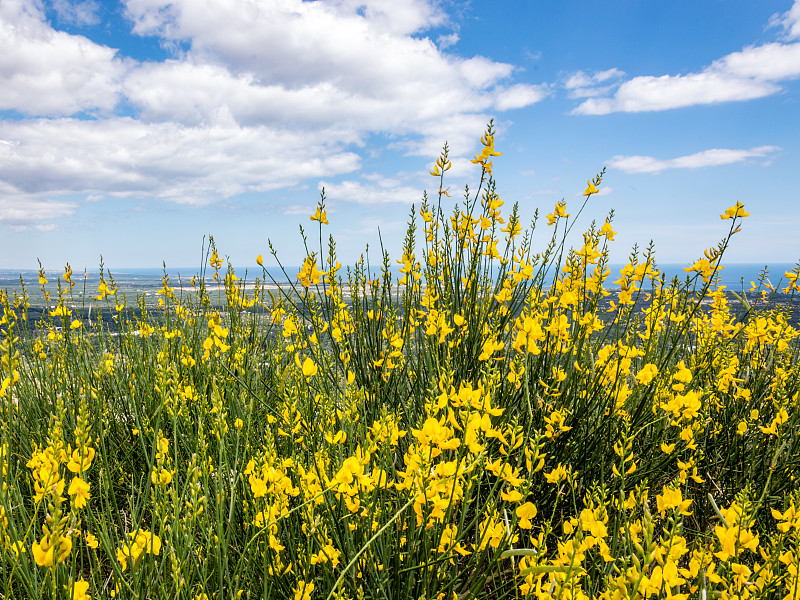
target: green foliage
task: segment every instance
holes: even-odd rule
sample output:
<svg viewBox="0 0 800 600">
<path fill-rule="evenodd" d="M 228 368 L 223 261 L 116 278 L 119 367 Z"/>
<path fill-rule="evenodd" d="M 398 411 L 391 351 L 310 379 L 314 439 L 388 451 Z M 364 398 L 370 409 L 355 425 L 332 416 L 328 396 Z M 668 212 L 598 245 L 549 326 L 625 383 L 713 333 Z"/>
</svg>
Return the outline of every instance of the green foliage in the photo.
<svg viewBox="0 0 800 600">
<path fill-rule="evenodd" d="M 737 315 L 717 279 L 725 250 L 746 214 L 740 203 L 720 215 L 731 224 L 724 238 L 688 269 L 686 279 L 668 281 L 658 269 L 653 248 L 634 252 L 611 289 L 607 280 L 613 214 L 586 229 L 581 248 L 566 248 L 567 234 L 602 183 L 603 172 L 588 182 L 584 201 L 571 218 L 563 201 L 546 218 L 552 233 L 540 252 L 533 251 L 538 213 L 525 231 L 516 204 L 506 216 L 491 173 L 495 149 L 491 124 L 473 161 L 480 169 L 479 185 L 449 212 L 447 146 L 431 174 L 438 179 L 438 195 L 412 210 L 397 274 L 387 251 L 373 268 L 368 253 L 343 273 L 334 240 L 322 237 L 327 220 L 324 193 L 312 221 L 318 224 L 318 248 L 309 247 L 301 271 L 285 286 L 262 278 L 243 282 L 210 240 L 203 268 L 187 289 L 175 289 L 166 273 L 156 311 L 128 306 L 102 268 L 93 321 L 79 319 L 69 265 L 58 283 L 49 317 L 34 327 L 27 319 L 28 297 L 2 295 L 0 557 L 0 597 L 257 598 L 535 598 L 795 597 L 798 578 L 799 365 L 797 331 L 791 322 L 798 267 L 780 298 L 763 287 L 741 301 L 747 312 Z M 40 271 L 40 286 L 49 300 L 47 274 Z"/>
</svg>

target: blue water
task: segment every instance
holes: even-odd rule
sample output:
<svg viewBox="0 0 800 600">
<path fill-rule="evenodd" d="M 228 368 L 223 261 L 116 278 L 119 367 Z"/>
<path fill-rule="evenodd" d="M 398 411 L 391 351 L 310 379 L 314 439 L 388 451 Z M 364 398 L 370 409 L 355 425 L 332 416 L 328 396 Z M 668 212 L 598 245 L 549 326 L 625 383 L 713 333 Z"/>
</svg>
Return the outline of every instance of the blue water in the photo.
<svg viewBox="0 0 800 600">
<path fill-rule="evenodd" d="M 155 292 L 162 287 L 163 269 L 131 268 L 111 271 L 118 289 L 132 297 L 139 292 L 155 298 Z M 752 282 L 756 282 L 765 265 L 756 263 L 727 264 L 720 274 L 720 282 L 729 290 L 735 291 L 748 290 Z M 21 275 L 32 302 L 37 305 L 41 295 L 38 282 L 38 270 L 0 270 L 0 288 L 10 292 L 21 291 L 20 280 Z M 99 281 L 98 271 L 83 273 L 74 273 L 72 278 L 76 283 L 72 294 L 77 297 L 95 295 Z M 189 282 L 199 271 L 195 268 L 166 269 L 172 287 L 190 290 Z M 769 283 L 780 288 L 786 285 L 785 271 L 790 271 L 796 266 L 792 263 L 775 263 L 767 267 Z M 296 266 L 286 266 L 286 275 L 278 268 L 267 268 L 269 275 L 279 284 L 294 280 L 300 268 Z M 688 274 L 683 270 L 688 264 L 661 264 L 657 266 L 669 280 L 676 275 L 682 282 Z M 618 286 L 614 282 L 624 264 L 610 264 L 609 268 L 611 272 L 606 282 L 606 288 L 612 290 Z M 56 293 L 56 283 L 60 278 L 62 286 L 61 272 L 52 271 L 47 273 L 48 285 L 51 295 Z M 247 268 L 247 280 L 251 282 L 257 277 L 263 278 L 262 267 Z M 237 277 L 245 279 L 245 270 L 237 270 Z M 209 269 L 206 273 L 206 282 L 210 281 L 213 271 Z M 392 270 L 395 277 L 399 277 L 398 267 L 394 266 Z M 373 277 L 380 275 L 378 270 L 373 269 Z M 339 271 L 346 279 L 346 269 Z M 267 284 L 272 282 L 267 277 Z"/>
<path fill-rule="evenodd" d="M 736 263 L 724 265 L 724 269 L 719 272 L 721 284 L 726 286 L 726 290 L 741 291 L 743 286 L 745 291 L 749 290 L 752 281 L 757 283 L 760 272 L 765 268 L 765 264 L 755 263 Z M 791 270 L 795 267 L 795 263 L 776 263 L 766 266 L 769 282 L 774 286 L 786 286 L 786 280 L 784 273 Z M 684 268 L 689 266 L 689 263 L 672 264 L 658 264 L 658 269 L 665 274 L 668 282 L 676 275 L 681 281 L 686 279 L 687 274 Z M 613 264 L 609 266 L 611 273 L 607 287 L 611 288 L 616 287 L 612 283 L 616 278 L 624 264 Z"/>
</svg>

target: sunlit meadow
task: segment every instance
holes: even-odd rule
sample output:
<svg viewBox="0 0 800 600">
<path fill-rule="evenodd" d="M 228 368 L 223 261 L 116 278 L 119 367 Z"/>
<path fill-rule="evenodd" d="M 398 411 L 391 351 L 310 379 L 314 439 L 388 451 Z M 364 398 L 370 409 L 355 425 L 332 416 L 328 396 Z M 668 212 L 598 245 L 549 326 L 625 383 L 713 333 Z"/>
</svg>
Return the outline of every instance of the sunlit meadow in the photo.
<svg viewBox="0 0 800 600">
<path fill-rule="evenodd" d="M 28 318 L 27 294 L 2 294 L 1 351 L 0 598 L 362 599 L 583 598 L 799 598 L 800 530 L 799 341 L 791 319 L 800 266 L 785 275 L 786 287 L 777 291 L 762 277 L 751 294 L 732 294 L 717 283 L 725 251 L 749 215 L 742 204 L 721 208 L 719 244 L 699 252 L 683 278 L 668 280 L 659 272 L 654 248 L 634 249 L 622 272 L 610 273 L 607 255 L 615 234 L 612 214 L 597 216 L 574 249 L 565 243 L 579 213 L 593 211 L 592 196 L 602 188 L 603 172 L 590 179 L 580 204 L 559 203 L 545 218 L 519 214 L 497 195 L 491 162 L 500 158 L 490 124 L 474 158 L 476 184 L 459 200 L 449 196 L 447 145 L 431 171 L 438 192 L 413 208 L 400 256 L 365 256 L 350 268 L 341 268 L 328 226 L 324 195 L 303 234 L 308 254 L 288 285 L 271 282 L 266 268 L 255 282 L 244 282 L 211 239 L 201 271 L 182 289 L 165 275 L 157 310 L 117 292 L 114 279 L 102 266 L 91 315 L 73 293 L 73 272 L 39 273 L 39 283 L 53 309 L 35 326 Z"/>
</svg>

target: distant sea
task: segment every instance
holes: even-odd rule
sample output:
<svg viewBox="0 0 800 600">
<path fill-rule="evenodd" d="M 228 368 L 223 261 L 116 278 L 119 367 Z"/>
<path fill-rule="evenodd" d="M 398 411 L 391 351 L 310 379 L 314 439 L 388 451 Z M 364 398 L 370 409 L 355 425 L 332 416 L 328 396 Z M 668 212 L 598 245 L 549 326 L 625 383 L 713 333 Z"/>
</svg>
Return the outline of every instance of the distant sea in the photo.
<svg viewBox="0 0 800 600">
<path fill-rule="evenodd" d="M 720 283 L 726 286 L 726 290 L 741 291 L 743 284 L 745 292 L 749 289 L 751 282 L 756 282 L 762 270 L 766 269 L 769 282 L 775 286 L 786 286 L 786 279 L 784 273 L 795 268 L 795 263 L 775 263 L 767 265 L 758 263 L 735 263 L 731 264 L 724 264 L 724 268 L 720 272 Z M 658 264 L 659 270 L 665 274 L 668 281 L 675 276 L 682 280 L 688 275 L 684 269 L 688 267 L 689 263 L 671 263 L 669 264 Z M 610 281 L 617 279 L 616 275 L 624 265 L 620 264 L 611 264 L 610 268 L 611 272 Z M 612 283 L 608 283 L 609 290 L 616 286 Z"/>
<path fill-rule="evenodd" d="M 126 294 L 129 302 L 133 302 L 137 294 L 144 294 L 149 304 L 155 301 L 156 293 L 162 286 L 163 269 L 130 268 L 111 271 L 119 291 Z M 44 299 L 39 288 L 37 270 L 0 270 L 0 289 L 6 290 L 12 295 L 21 292 L 21 276 L 33 306 L 43 305 Z M 748 290 L 752 282 L 756 282 L 765 265 L 754 263 L 735 263 L 726 265 L 720 274 L 720 281 L 729 290 L 735 291 Z M 87 298 L 96 294 L 99 281 L 98 271 L 84 272 L 74 272 L 72 279 L 77 283 L 73 289 L 73 298 L 79 302 L 85 294 Z M 165 271 L 170 278 L 170 286 L 179 290 L 181 285 L 186 292 L 191 291 L 190 281 L 192 277 L 199 274 L 197 268 L 178 268 Z M 794 263 L 776 263 L 766 266 L 769 281 L 773 286 L 786 286 L 785 272 L 794 269 Z M 298 266 L 287 266 L 284 273 L 278 268 L 268 268 L 269 275 L 279 284 L 294 280 L 299 270 Z M 658 264 L 659 268 L 669 280 L 675 276 L 682 280 L 687 275 L 684 269 L 689 263 L 675 264 Z M 53 298 L 56 294 L 58 279 L 63 284 L 62 271 L 48 271 L 46 275 L 48 282 L 47 288 Z M 612 290 L 617 286 L 612 282 L 617 279 L 623 264 L 610 264 L 611 273 L 606 282 L 607 289 Z M 262 277 L 262 267 L 255 266 L 247 269 L 247 281 L 252 282 L 256 276 Z M 245 270 L 237 270 L 237 277 L 245 280 Z M 207 283 L 213 273 L 210 269 L 206 273 Z M 400 274 L 394 267 L 395 276 Z"/>
</svg>

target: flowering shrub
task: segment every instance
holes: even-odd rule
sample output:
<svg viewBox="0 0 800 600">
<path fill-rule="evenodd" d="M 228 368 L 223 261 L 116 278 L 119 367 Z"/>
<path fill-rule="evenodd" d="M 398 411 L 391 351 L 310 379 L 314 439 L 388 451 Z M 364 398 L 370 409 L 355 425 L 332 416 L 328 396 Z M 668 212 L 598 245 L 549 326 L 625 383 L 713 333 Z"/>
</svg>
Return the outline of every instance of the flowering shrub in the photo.
<svg viewBox="0 0 800 600">
<path fill-rule="evenodd" d="M 542 251 L 534 252 L 533 227 L 526 229 L 515 205 L 507 214 L 492 177 L 494 134 L 490 124 L 473 161 L 480 170 L 479 186 L 450 212 L 444 178 L 450 164 L 447 146 L 433 168 L 439 192 L 413 209 L 396 276 L 388 253 L 376 273 L 365 256 L 343 274 L 332 237 L 323 245 L 323 228 L 328 224 L 324 194 L 311 220 L 319 227 L 319 248 L 310 249 L 291 285 L 269 285 L 267 273 L 248 286 L 210 243 L 206 268 L 178 295 L 165 274 L 157 314 L 129 306 L 105 271 L 93 305 L 116 322 L 119 335 L 111 335 L 101 319 L 86 324 L 73 309 L 71 268 L 60 277 L 49 318 L 34 327 L 28 320 L 28 296 L 2 294 L 0 389 L 0 595 L 4 598 L 438 598 L 799 598 L 800 493 L 795 475 L 800 464 L 798 332 L 790 321 L 800 266 L 787 275 L 788 304 L 776 305 L 763 285 L 757 298 L 738 296 L 747 312 L 737 313 L 718 277 L 725 249 L 747 214 L 739 202 L 722 213 L 728 233 L 687 269 L 686 279 L 665 280 L 652 249 L 633 253 L 611 288 L 608 261 L 614 212 L 584 233 L 581 248 L 566 248 L 566 235 L 602 183 L 603 172 L 588 181 L 582 207 L 558 203 L 544 225 L 552 231 Z M 39 283 L 49 299 L 47 273 L 40 271 Z"/>
</svg>

